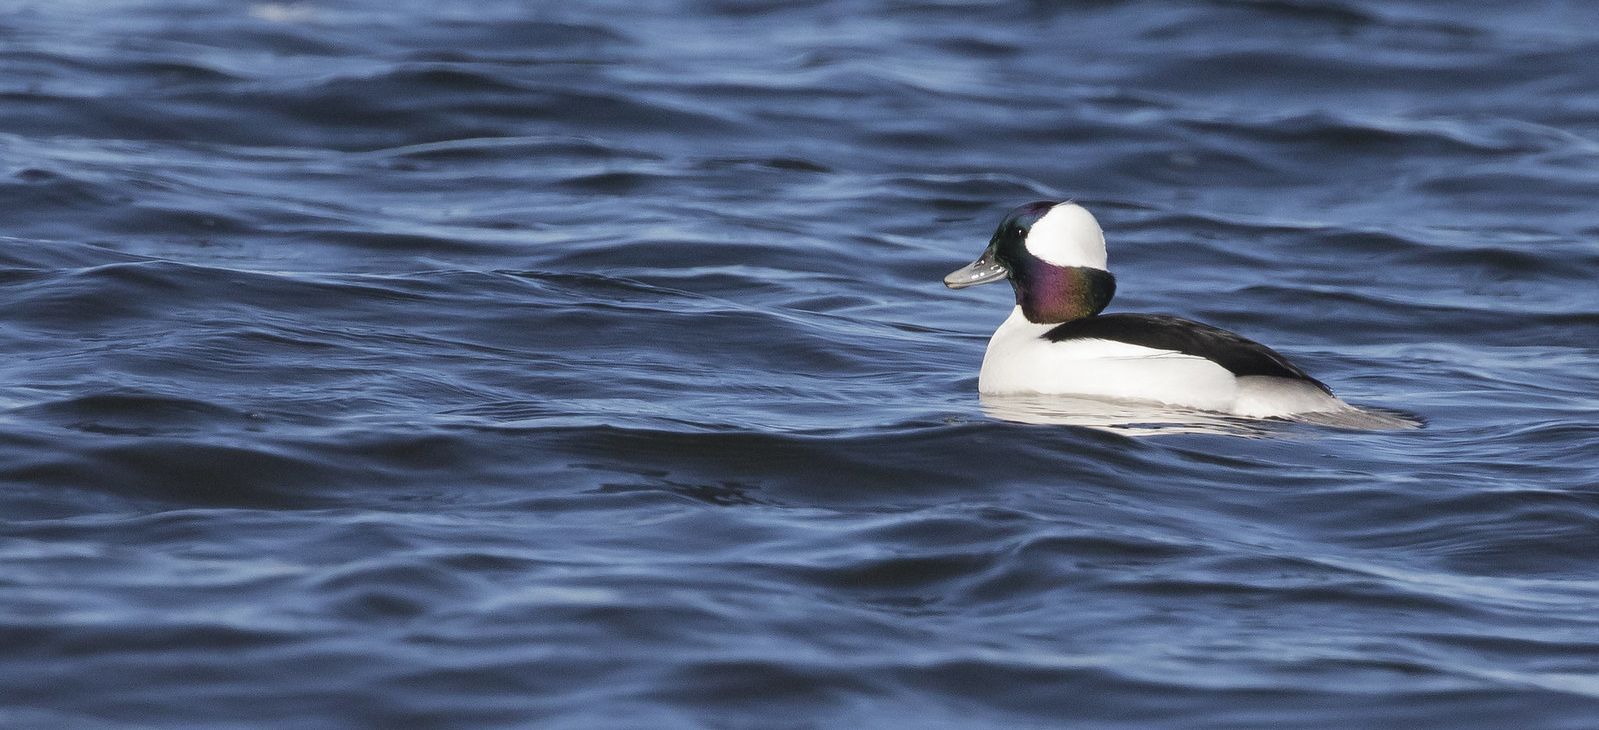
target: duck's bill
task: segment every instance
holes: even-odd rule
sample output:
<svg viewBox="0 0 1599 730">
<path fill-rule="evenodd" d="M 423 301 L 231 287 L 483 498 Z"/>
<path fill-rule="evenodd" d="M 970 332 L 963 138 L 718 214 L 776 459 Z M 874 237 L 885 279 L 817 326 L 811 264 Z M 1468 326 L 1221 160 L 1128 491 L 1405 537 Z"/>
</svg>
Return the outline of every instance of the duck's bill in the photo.
<svg viewBox="0 0 1599 730">
<path fill-rule="evenodd" d="M 1003 279 L 1007 276 L 1008 272 L 1006 268 L 994 260 L 991 250 L 974 262 L 945 276 L 943 280 L 946 286 L 952 289 L 959 289 Z"/>
</svg>

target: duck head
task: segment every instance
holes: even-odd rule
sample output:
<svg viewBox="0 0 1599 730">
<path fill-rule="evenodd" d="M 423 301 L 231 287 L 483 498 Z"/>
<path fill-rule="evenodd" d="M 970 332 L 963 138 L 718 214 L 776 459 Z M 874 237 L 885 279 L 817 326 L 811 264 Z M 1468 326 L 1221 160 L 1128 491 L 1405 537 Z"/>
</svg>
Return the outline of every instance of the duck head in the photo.
<svg viewBox="0 0 1599 730">
<path fill-rule="evenodd" d="M 1076 203 L 1039 201 L 1013 209 L 999 225 L 980 259 L 944 277 L 944 284 L 954 290 L 1007 278 L 1011 282 L 1018 306 L 1029 321 L 1041 324 L 1059 323 L 1096 315 L 1109 303 L 1115 291 L 1115 279 L 1106 269 L 1107 258 L 1102 230 L 1092 215 Z"/>
</svg>

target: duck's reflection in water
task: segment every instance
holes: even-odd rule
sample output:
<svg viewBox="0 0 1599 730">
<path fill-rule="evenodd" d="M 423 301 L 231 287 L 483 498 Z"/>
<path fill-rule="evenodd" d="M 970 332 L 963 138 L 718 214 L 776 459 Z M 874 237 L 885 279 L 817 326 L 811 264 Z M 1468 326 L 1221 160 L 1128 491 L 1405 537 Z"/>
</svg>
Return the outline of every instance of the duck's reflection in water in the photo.
<svg viewBox="0 0 1599 730">
<path fill-rule="evenodd" d="M 1144 401 L 1071 395 L 1015 394 L 998 395 L 980 395 L 980 404 L 985 415 L 995 419 L 1030 424 L 1083 426 L 1133 436 L 1168 434 L 1212 434 L 1259 438 L 1289 436 L 1297 431 L 1290 427 L 1296 423 L 1347 429 L 1380 430 L 1407 430 L 1420 428 L 1423 422 L 1416 417 L 1355 407 L 1339 412 L 1299 414 L 1290 419 L 1253 419 Z"/>
</svg>

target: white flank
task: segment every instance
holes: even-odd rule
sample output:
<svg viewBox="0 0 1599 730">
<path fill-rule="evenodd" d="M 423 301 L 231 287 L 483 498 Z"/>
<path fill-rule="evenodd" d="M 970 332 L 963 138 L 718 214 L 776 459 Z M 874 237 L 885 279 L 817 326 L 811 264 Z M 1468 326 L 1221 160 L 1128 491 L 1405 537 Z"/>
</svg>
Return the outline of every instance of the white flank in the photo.
<svg viewBox="0 0 1599 730">
<path fill-rule="evenodd" d="M 1017 306 L 990 340 L 979 377 L 979 391 L 984 394 L 1065 394 L 1140 400 L 1256 418 L 1282 417 L 1306 413 L 1337 413 L 1354 409 L 1305 381 L 1263 376 L 1238 377 L 1211 360 L 1177 352 L 1100 339 L 1072 340 L 1056 343 L 1041 337 L 1056 325 L 1030 323 Z"/>
</svg>

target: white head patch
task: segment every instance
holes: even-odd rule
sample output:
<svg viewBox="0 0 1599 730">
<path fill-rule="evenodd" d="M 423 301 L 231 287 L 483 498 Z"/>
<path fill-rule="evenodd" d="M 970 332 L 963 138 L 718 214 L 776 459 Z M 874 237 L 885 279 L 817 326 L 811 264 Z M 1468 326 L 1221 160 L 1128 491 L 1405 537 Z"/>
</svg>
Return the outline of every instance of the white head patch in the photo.
<svg viewBox="0 0 1599 730">
<path fill-rule="evenodd" d="M 1026 248 L 1033 255 L 1051 264 L 1067 267 L 1089 267 L 1103 270 L 1107 269 L 1107 258 L 1103 232 L 1096 220 L 1086 209 L 1074 203 L 1060 203 L 1031 225 L 1025 241 Z"/>
</svg>

